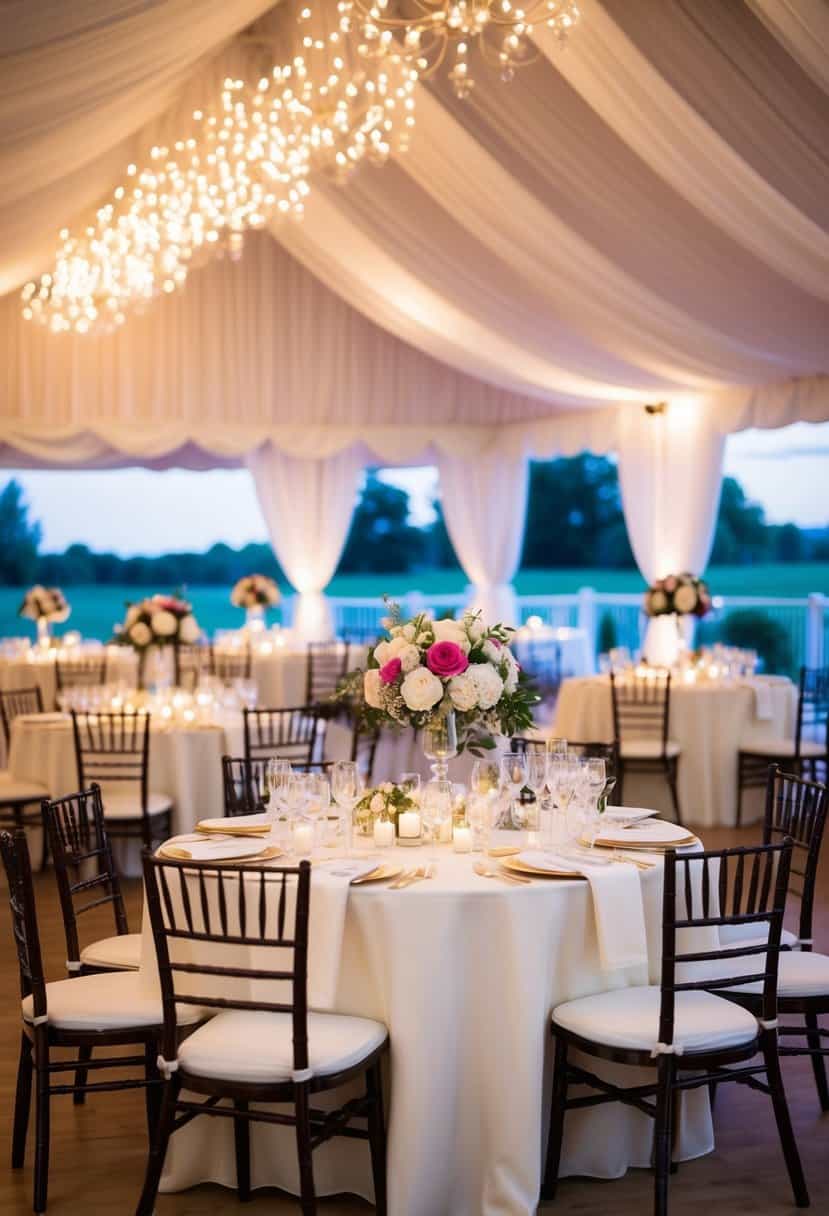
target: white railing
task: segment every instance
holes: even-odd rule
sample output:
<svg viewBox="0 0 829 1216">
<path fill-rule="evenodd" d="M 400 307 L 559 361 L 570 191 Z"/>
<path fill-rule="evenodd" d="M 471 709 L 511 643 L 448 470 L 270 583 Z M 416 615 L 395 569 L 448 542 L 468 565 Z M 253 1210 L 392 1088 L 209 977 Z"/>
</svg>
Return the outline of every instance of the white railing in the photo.
<svg viewBox="0 0 829 1216">
<path fill-rule="evenodd" d="M 595 654 L 613 644 L 636 650 L 641 646 L 646 620 L 641 610 L 642 597 L 637 594 L 606 593 L 585 586 L 575 594 L 518 596 L 519 624 L 538 616 L 545 625 L 583 629 L 587 635 L 591 652 Z M 712 641 L 731 612 L 747 609 L 763 612 L 783 627 L 790 642 L 792 673 L 803 664 L 814 668 L 829 663 L 829 599 L 818 592 L 803 598 L 736 596 L 718 597 L 715 601 L 715 612 L 705 621 L 704 632 Z M 381 600 L 373 597 L 330 597 L 336 631 L 339 635 L 369 638 L 379 633 L 386 610 Z M 468 600 L 468 593 L 444 594 L 413 591 L 399 598 L 403 614 L 409 616 L 426 609 L 435 615 L 460 610 Z"/>
</svg>

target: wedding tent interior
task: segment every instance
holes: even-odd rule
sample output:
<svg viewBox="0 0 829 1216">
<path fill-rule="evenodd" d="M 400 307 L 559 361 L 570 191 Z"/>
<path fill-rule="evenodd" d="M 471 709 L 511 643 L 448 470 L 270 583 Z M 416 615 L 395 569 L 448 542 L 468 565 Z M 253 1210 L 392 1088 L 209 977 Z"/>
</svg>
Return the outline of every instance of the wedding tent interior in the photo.
<svg viewBox="0 0 829 1216">
<path fill-rule="evenodd" d="M 14 1169 L 0 1173 L 0 1210 L 49 1211 L 225 1212 L 208 1183 L 234 1188 L 259 1211 L 407 1216 L 528 1216 L 540 1210 L 604 1212 L 610 1196 L 583 1179 L 618 1179 L 620 1213 L 641 1211 L 644 1191 L 629 1167 L 654 1168 L 656 1216 L 666 1216 L 671 1158 L 684 1164 L 670 1188 L 720 1211 L 763 1187 L 768 1213 L 829 1201 L 826 1161 L 829 957 L 816 952 L 829 923 L 825 861 L 819 859 L 827 807 L 829 676 L 824 595 L 800 673 L 759 673 L 749 651 L 690 656 L 677 622 L 702 612 L 729 435 L 829 419 L 829 4 L 823 0 L 380 0 L 7 0 L 0 11 L 0 465 L 9 470 L 248 469 L 280 568 L 297 592 L 289 644 L 258 646 L 252 618 L 228 647 L 200 642 L 189 604 L 171 597 L 134 606 L 118 642 L 89 649 L 0 638 L 0 830 L 14 931 L 0 958 L 9 994 L 20 962 L 24 1014 L 9 996 L 0 1010 L 0 1078 L 17 1097 L 7 1120 Z M 554 724 L 533 721 L 534 698 L 510 649 L 532 461 L 585 452 L 616 458 L 626 530 L 642 578 L 660 588 L 676 654 L 643 664 L 627 653 L 562 684 Z M 350 652 L 327 602 L 366 467 L 436 465 L 447 532 L 470 587 L 456 620 L 401 620 L 373 652 L 360 639 L 358 684 L 342 689 Z M 109 1050 L 130 1042 L 148 1103 L 149 1149 L 128 1092 L 113 1098 L 122 1123 L 100 1151 Z M 98 885 L 91 918 L 101 940 L 80 950 L 75 902 Z M 754 1156 L 729 1166 L 764 1100 L 773 1104 Z M 147 681 L 144 651 L 175 655 L 174 681 Z M 49 1107 L 79 1160 L 49 1159 Z M 788 869 L 802 878 L 804 912 L 786 903 Z M 625 1064 L 645 1077 L 619 1105 Z M 322 697 L 319 667 L 336 652 L 337 669 Z M 798 1046 L 777 1031 L 787 1014 L 798 1019 Z M 138 793 L 112 793 L 106 783 L 131 776 Z M 565 527 L 553 495 L 546 507 L 551 531 Z M 279 952 L 278 970 L 256 971 L 268 947 Z M 671 607 L 684 579 L 694 607 Z M 79 1052 L 57 1080 L 57 1053 Z M 715 968 L 686 984 L 683 966 Z M 32 1079 L 37 1107 L 26 1157 Z"/>
</svg>

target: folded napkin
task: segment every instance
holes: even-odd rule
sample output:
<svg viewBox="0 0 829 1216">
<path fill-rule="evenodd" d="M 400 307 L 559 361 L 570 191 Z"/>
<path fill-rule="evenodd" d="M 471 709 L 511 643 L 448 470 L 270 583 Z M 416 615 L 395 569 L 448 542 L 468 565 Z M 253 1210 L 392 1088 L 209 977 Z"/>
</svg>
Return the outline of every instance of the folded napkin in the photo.
<svg viewBox="0 0 829 1216">
<path fill-rule="evenodd" d="M 658 819 L 648 818 L 624 827 L 609 822 L 600 824 L 599 841 L 621 847 L 646 847 L 651 844 L 658 850 L 696 843 L 696 837 L 685 828 L 673 822 Z"/>
<path fill-rule="evenodd" d="M 613 988 L 648 984 L 648 958 L 644 911 L 639 872 L 634 866 L 577 859 L 533 851 L 521 852 L 520 859 L 529 865 L 539 869 L 563 870 L 584 875 L 590 885 L 596 923 L 600 962 L 608 986 Z"/>
<path fill-rule="evenodd" d="M 197 831 L 208 833 L 215 832 L 234 835 L 268 834 L 273 826 L 273 822 L 265 812 L 256 814 L 222 817 L 202 820 L 196 826 Z"/>
<path fill-rule="evenodd" d="M 754 715 L 757 721 L 769 721 L 773 719 L 773 703 L 771 686 L 765 680 L 754 677 L 745 677 L 739 682 L 753 691 L 754 695 Z"/>
<path fill-rule="evenodd" d="M 163 845 L 163 852 L 168 856 L 180 859 L 207 862 L 225 860 L 246 860 L 263 852 L 267 845 L 260 835 L 253 839 L 212 837 L 189 838 L 175 838 Z"/>
<path fill-rule="evenodd" d="M 350 885 L 353 880 L 364 876 L 378 867 L 379 862 L 376 857 L 372 859 L 336 859 L 327 864 L 315 865 L 313 871 L 312 911 L 309 924 L 308 971 L 309 1003 L 315 1010 L 329 1010 L 334 1008 L 343 948 L 343 940 Z"/>
</svg>

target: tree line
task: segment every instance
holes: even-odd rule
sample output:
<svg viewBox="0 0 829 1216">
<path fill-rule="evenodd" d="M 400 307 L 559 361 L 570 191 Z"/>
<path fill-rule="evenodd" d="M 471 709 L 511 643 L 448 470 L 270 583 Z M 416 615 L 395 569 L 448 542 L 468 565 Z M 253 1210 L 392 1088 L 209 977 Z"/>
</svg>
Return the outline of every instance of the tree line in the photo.
<svg viewBox="0 0 829 1216">
<path fill-rule="evenodd" d="M 236 549 L 219 542 L 205 552 L 123 557 L 75 543 L 59 554 L 41 552 L 42 528 L 33 518 L 19 482 L 11 479 L 0 494 L 0 585 L 23 586 L 36 582 L 62 586 L 92 584 L 136 586 L 227 585 L 253 570 L 287 583 L 269 544 L 253 544 Z M 584 568 L 627 569 L 636 567 L 624 523 L 616 464 L 603 457 L 584 455 L 531 464 L 527 517 L 521 565 L 525 569 Z M 438 500 L 435 504 L 436 520 L 426 528 L 411 524 L 408 492 L 382 481 L 370 471 L 356 507 L 338 573 L 402 573 L 433 569 L 459 568 Z M 829 529 L 802 529 L 793 523 L 770 525 L 761 505 L 748 499 L 737 479 L 724 478 L 711 563 L 721 565 L 829 560 Z"/>
</svg>

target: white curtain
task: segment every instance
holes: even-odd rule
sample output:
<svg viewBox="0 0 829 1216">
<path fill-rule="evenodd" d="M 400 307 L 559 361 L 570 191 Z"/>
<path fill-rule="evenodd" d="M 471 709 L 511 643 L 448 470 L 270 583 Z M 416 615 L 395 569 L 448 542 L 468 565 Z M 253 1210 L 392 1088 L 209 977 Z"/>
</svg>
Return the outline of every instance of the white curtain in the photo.
<svg viewBox="0 0 829 1216">
<path fill-rule="evenodd" d="M 351 523 L 359 474 L 363 464 L 362 454 L 354 447 L 323 459 L 300 459 L 288 456 L 267 444 L 248 454 L 247 460 L 276 555 L 286 575 L 299 593 L 292 624 L 297 635 L 304 641 L 326 640 L 334 634 L 330 608 L 323 591 L 335 572 Z"/>
<path fill-rule="evenodd" d="M 710 555 L 719 502 L 725 437 L 718 428 L 711 410 L 696 402 L 672 401 L 659 413 L 650 414 L 644 410 L 627 411 L 620 421 L 618 454 L 620 483 L 626 525 L 637 565 L 648 583 L 670 574 L 685 571 L 701 575 Z"/>
<path fill-rule="evenodd" d="M 528 465 L 525 456 L 492 450 L 471 461 L 444 453 L 438 456 L 442 504 L 448 532 L 462 567 L 473 585 L 469 606 L 481 610 L 488 621 L 517 625 L 517 603 L 511 583 L 519 563 L 523 541 L 528 489 Z"/>
</svg>

